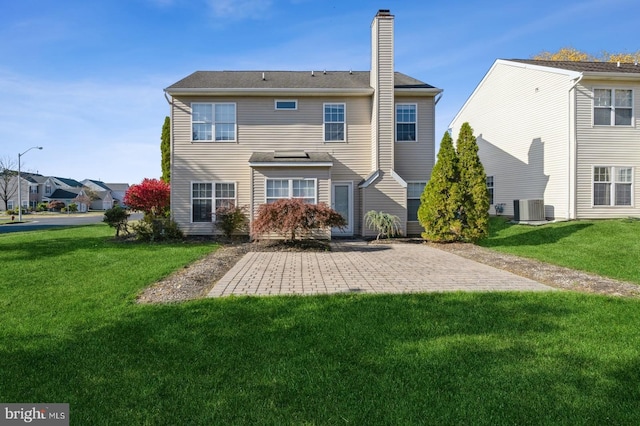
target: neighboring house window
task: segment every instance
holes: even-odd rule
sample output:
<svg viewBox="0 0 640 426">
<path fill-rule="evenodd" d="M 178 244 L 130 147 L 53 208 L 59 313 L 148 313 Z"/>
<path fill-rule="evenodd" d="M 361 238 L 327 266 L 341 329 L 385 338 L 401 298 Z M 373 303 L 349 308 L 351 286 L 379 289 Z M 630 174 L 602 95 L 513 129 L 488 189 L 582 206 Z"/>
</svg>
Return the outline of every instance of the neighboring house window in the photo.
<svg viewBox="0 0 640 426">
<path fill-rule="evenodd" d="M 236 203 L 236 198 L 235 183 L 219 182 L 214 183 L 202 182 L 194 182 L 192 185 L 192 222 L 211 222 L 215 218 L 214 214 L 216 209 L 220 207 L 235 207 Z"/>
<path fill-rule="evenodd" d="M 594 99 L 594 125 L 632 125 L 633 109 L 633 94 L 632 90 L 626 89 L 594 89 L 593 95 Z"/>
<path fill-rule="evenodd" d="M 52 188 L 50 184 L 46 184 L 48 185 L 45 185 L 45 193 L 46 195 L 50 195 L 52 191 Z"/>
<path fill-rule="evenodd" d="M 494 204 L 494 177 L 492 176 L 488 176 L 487 175 L 486 180 L 487 189 L 489 197 L 489 204 L 492 205 Z"/>
<path fill-rule="evenodd" d="M 400 142 L 405 141 L 417 141 L 417 104 L 396 104 L 396 141 Z"/>
<path fill-rule="evenodd" d="M 299 198 L 307 203 L 314 204 L 317 202 L 316 195 L 316 179 L 268 179 L 266 182 L 266 203 L 272 203 L 280 199 Z"/>
<path fill-rule="evenodd" d="M 30 193 L 35 194 L 39 193 L 38 192 L 38 186 L 36 185 L 30 185 Z"/>
<path fill-rule="evenodd" d="M 418 210 L 420 206 L 421 201 L 420 199 L 426 185 L 426 182 L 407 182 L 407 221 L 418 221 Z"/>
<path fill-rule="evenodd" d="M 599 167 L 594 167 L 593 180 L 593 202 L 594 206 L 632 206 L 632 181 L 633 169 L 630 167 Z"/>
<path fill-rule="evenodd" d="M 278 110 L 297 110 L 297 100 L 275 100 L 275 109 Z"/>
<path fill-rule="evenodd" d="M 212 210 L 213 200 L 212 183 L 192 183 L 192 222 L 212 222 Z"/>
<path fill-rule="evenodd" d="M 207 103 L 192 103 L 192 136 L 194 141 L 236 141 L 236 104 L 232 103 L 219 103 L 215 104 Z"/>
<path fill-rule="evenodd" d="M 7 200 L 7 210 L 13 210 L 14 206 L 14 201 L 12 200 Z"/>
<path fill-rule="evenodd" d="M 328 142 L 339 141 L 345 141 L 345 110 L 346 106 L 344 103 L 328 104 L 324 104 L 324 141 Z"/>
</svg>

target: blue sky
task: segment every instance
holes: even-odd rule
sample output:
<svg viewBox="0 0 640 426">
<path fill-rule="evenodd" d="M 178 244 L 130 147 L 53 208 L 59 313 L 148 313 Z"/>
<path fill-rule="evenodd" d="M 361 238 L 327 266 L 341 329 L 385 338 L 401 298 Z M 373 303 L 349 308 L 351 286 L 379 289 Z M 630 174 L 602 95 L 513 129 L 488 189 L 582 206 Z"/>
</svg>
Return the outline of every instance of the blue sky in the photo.
<svg viewBox="0 0 640 426">
<path fill-rule="evenodd" d="M 497 58 L 528 58 L 541 51 L 570 46 L 593 53 L 638 51 L 638 0 L 439 1 L 227 0 L 111 0 L 107 1 L 39 0 L 4 1 L 0 23 L 0 158 L 13 157 L 33 146 L 43 145 L 44 151 L 33 150 L 23 157 L 23 169 L 63 177 L 100 179 L 109 182 L 139 183 L 144 177 L 160 177 L 160 136 L 163 119 L 170 112 L 162 90 L 195 70 L 370 70 L 370 23 L 378 9 L 390 9 L 395 18 L 395 69 L 445 90 L 436 112 L 436 141 L 440 139 L 452 118 Z"/>
</svg>

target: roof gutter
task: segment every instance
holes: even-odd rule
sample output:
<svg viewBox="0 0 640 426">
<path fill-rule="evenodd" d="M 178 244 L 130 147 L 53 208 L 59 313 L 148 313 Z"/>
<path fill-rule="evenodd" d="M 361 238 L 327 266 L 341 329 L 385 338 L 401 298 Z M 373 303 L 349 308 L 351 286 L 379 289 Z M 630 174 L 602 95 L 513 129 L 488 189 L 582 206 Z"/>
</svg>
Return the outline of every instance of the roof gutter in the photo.
<svg viewBox="0 0 640 426">
<path fill-rule="evenodd" d="M 640 73 L 635 73 L 613 72 L 598 72 L 588 71 L 583 73 L 584 77 L 591 78 L 595 78 L 605 80 L 629 80 L 631 81 L 636 80 L 640 80 Z"/>
<path fill-rule="evenodd" d="M 291 95 L 321 96 L 330 95 L 355 96 L 370 96 L 374 92 L 373 88 L 277 88 L 177 88 L 173 89 L 165 87 L 164 91 L 172 96 L 177 95 L 213 95 L 236 96 L 245 96 L 249 95 L 258 96 Z"/>
<path fill-rule="evenodd" d="M 401 96 L 403 95 L 408 96 L 435 96 L 442 93 L 444 89 L 434 88 L 394 88 L 394 94 Z"/>
</svg>

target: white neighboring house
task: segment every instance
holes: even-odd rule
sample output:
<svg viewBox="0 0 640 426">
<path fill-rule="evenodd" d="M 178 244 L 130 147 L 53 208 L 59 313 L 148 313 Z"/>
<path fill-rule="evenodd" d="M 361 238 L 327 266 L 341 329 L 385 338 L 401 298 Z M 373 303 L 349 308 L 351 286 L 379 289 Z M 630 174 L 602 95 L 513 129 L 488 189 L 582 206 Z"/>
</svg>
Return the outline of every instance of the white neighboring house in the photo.
<svg viewBox="0 0 640 426">
<path fill-rule="evenodd" d="M 496 61 L 450 124 L 454 141 L 463 122 L 469 122 L 477 138 L 480 158 L 485 168 L 491 199 L 491 213 L 495 213 L 496 204 L 505 203 L 505 215 L 514 215 L 513 200 L 544 199 L 544 216 L 559 219 L 613 218 L 640 216 L 640 186 L 637 181 L 640 176 L 640 130 L 637 125 L 640 112 L 640 65 L 596 62 L 567 62 L 513 59 Z"/>
</svg>

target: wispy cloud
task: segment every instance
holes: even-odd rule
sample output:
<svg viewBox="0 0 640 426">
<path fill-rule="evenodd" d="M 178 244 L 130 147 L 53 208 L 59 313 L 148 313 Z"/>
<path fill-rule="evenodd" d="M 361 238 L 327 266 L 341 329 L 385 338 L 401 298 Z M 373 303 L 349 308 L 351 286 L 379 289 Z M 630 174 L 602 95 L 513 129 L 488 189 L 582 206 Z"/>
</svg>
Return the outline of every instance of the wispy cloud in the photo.
<svg viewBox="0 0 640 426">
<path fill-rule="evenodd" d="M 264 18 L 270 14 L 272 4 L 272 0 L 209 0 L 209 5 L 215 17 L 220 18 L 237 21 L 237 20 L 252 19 L 260 19 Z"/>
<path fill-rule="evenodd" d="M 30 159 L 30 167 L 43 173 L 68 176 L 80 179 L 87 178 L 98 178 L 107 180 L 136 182 L 145 177 L 153 177 L 159 175 L 159 137 L 164 116 L 168 114 L 168 107 L 162 96 L 160 81 L 140 81 L 117 85 L 106 85 L 104 81 L 87 80 L 78 82 L 60 81 L 47 81 L 0 70 L 0 98 L 14 101 L 0 103 L 0 155 L 12 155 L 29 146 L 45 146 L 41 155 Z"/>
</svg>

